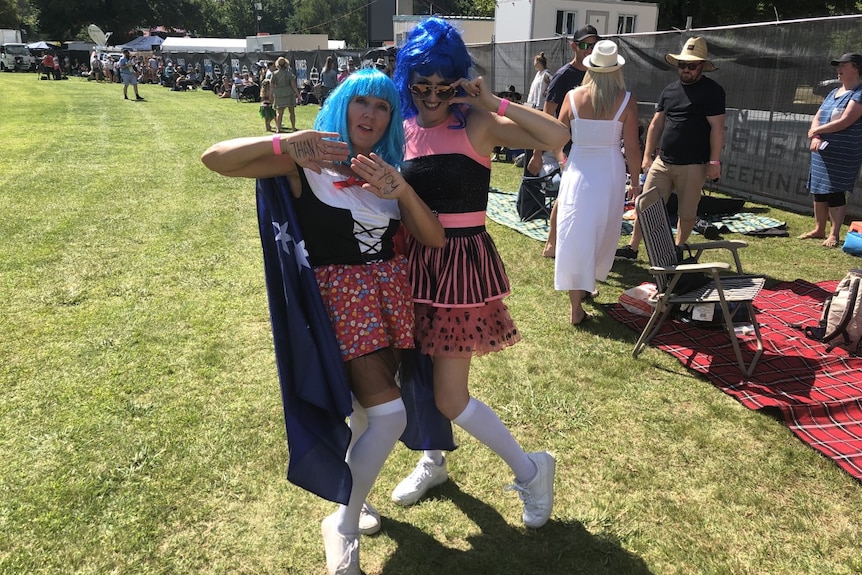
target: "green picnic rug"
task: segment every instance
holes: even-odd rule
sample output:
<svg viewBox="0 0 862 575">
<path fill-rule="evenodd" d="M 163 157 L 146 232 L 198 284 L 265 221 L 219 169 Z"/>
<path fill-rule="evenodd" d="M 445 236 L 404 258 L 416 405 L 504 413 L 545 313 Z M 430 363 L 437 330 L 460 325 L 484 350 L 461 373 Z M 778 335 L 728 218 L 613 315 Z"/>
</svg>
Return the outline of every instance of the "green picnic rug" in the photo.
<svg viewBox="0 0 862 575">
<path fill-rule="evenodd" d="M 526 222 L 522 222 L 517 212 L 516 205 L 517 194 L 512 192 L 505 192 L 490 187 L 487 212 L 487 217 L 497 223 L 515 230 L 527 236 L 542 242 L 546 242 L 548 235 L 548 222 L 542 218 Z M 779 229 L 785 226 L 784 222 L 755 214 L 742 212 L 734 214 L 709 216 L 704 218 L 716 226 L 721 233 L 731 233 L 750 234 L 769 229 Z M 621 223 L 621 235 L 628 235 L 632 234 L 633 222 L 624 219 Z"/>
</svg>

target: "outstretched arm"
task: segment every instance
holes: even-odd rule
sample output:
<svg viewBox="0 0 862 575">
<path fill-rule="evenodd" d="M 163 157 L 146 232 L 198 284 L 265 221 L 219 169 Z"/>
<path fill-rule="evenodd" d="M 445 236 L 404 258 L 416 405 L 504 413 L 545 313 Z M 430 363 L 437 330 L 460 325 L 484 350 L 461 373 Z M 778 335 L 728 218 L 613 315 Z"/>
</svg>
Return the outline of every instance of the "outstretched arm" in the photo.
<svg viewBox="0 0 862 575">
<path fill-rule="evenodd" d="M 481 153 L 491 154 L 495 146 L 531 149 L 555 149 L 564 145 L 570 136 L 567 127 L 552 116 L 524 105 L 508 103 L 504 104 L 504 100 L 493 94 L 485 84 L 482 76 L 472 80 L 463 79 L 453 84 L 464 89 L 468 96 L 454 99 L 453 102 L 470 104 L 474 110 L 468 123 L 468 134 L 475 149 Z"/>
<path fill-rule="evenodd" d="M 201 159 L 205 166 L 214 171 L 226 176 L 254 178 L 266 178 L 281 175 L 295 174 L 298 166 L 309 168 L 318 173 L 321 171 L 321 162 L 336 162 L 348 160 L 348 148 L 346 143 L 330 139 L 339 137 L 339 133 L 311 131 L 300 131 L 289 134 L 278 134 L 270 136 L 239 138 L 225 141 L 213 145 L 203 153 Z"/>
</svg>

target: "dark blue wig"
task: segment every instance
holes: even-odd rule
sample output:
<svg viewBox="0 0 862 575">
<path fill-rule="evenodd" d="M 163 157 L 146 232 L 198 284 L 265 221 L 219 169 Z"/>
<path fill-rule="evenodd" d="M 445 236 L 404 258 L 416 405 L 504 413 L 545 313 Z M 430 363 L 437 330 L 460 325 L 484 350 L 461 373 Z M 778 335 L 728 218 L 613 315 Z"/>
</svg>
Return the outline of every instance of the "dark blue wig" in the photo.
<svg viewBox="0 0 862 575">
<path fill-rule="evenodd" d="M 459 32 L 446 21 L 435 17 L 431 17 L 422 21 L 411 31 L 405 44 L 399 48 L 396 60 L 394 80 L 401 97 L 401 111 L 404 118 L 414 118 L 418 113 L 409 89 L 414 74 L 427 77 L 437 74 L 444 79 L 452 81 L 462 78 L 468 78 L 473 62 Z M 456 104 L 452 104 L 456 108 L 460 107 Z"/>
</svg>

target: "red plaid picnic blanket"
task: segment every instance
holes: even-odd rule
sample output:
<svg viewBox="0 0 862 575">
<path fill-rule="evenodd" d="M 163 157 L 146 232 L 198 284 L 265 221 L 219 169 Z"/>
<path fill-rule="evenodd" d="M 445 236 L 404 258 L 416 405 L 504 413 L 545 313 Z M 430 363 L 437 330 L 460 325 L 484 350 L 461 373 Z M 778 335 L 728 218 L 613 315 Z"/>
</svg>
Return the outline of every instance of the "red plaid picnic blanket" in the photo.
<svg viewBox="0 0 862 575">
<path fill-rule="evenodd" d="M 685 366 L 704 375 L 717 387 L 753 410 L 777 408 L 792 431 L 807 444 L 832 460 L 856 479 L 862 481 L 862 357 L 851 356 L 840 348 L 827 352 L 825 345 L 808 338 L 799 327 L 816 325 L 820 315 L 821 304 L 835 289 L 837 280 L 814 285 L 801 279 L 764 289 L 754 301 L 764 341 L 764 352 L 751 377 L 747 379 L 738 368 L 730 341 L 723 330 L 704 329 L 668 320 L 650 344 L 673 355 Z M 609 307 L 610 315 L 639 333 L 648 319 L 633 315 L 618 304 Z M 753 337 L 742 337 L 743 352 L 748 362 L 753 355 Z"/>
</svg>

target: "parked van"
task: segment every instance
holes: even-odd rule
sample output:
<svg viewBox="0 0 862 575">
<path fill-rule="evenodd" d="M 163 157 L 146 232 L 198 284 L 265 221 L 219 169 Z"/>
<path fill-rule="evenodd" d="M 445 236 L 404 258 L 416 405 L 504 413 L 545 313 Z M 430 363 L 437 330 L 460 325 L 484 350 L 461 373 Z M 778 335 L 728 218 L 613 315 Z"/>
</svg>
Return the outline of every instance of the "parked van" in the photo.
<svg viewBox="0 0 862 575">
<path fill-rule="evenodd" d="M 0 71 L 31 71 L 35 70 L 35 59 L 31 54 L 26 45 L 22 43 L 4 43 L 0 45 Z"/>
</svg>

